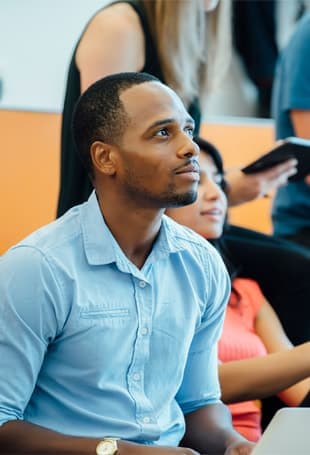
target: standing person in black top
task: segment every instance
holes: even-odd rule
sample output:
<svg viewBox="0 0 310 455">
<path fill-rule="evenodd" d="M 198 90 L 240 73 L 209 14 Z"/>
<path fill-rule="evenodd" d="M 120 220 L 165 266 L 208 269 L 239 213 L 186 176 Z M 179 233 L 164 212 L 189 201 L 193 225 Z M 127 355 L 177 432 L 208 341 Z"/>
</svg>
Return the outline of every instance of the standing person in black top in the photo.
<svg viewBox="0 0 310 455">
<path fill-rule="evenodd" d="M 70 132 L 70 126 L 73 108 L 78 96 L 92 83 L 105 75 L 125 71 L 140 71 L 147 72 L 157 77 L 175 90 L 182 99 L 196 123 L 198 133 L 204 101 L 208 91 L 218 83 L 228 64 L 230 51 L 230 7 L 229 0 L 223 0 L 216 6 L 217 0 L 193 0 L 189 1 L 169 0 L 123 0 L 114 2 L 97 12 L 87 24 L 77 45 L 70 64 L 64 105 L 62 131 L 61 180 L 57 215 L 60 216 L 71 207 L 87 200 L 92 188 L 86 173 L 77 157 Z M 278 166 L 271 171 L 245 177 L 241 171 L 228 176 L 231 188 L 229 198 L 232 206 L 252 199 L 286 181 L 287 177 L 293 172 L 294 164 L 289 162 Z M 213 11 L 205 12 L 214 7 Z"/>
<path fill-rule="evenodd" d="M 87 175 L 74 149 L 70 128 L 73 107 L 80 94 L 96 80 L 108 74 L 125 71 L 144 71 L 156 76 L 174 89 L 182 99 L 196 123 L 199 132 L 200 112 L 208 90 L 218 83 L 229 61 L 230 25 L 229 0 L 221 0 L 219 4 L 212 0 L 193 0 L 189 1 L 169 0 L 124 0 L 112 3 L 96 13 L 86 26 L 74 52 L 69 70 L 63 116 L 62 128 L 61 181 L 57 215 L 60 216 L 73 206 L 87 200 L 92 188 Z M 284 242 L 277 241 L 271 237 L 237 227 L 231 227 L 228 236 L 231 251 L 236 255 L 236 263 L 240 265 L 244 274 L 257 280 L 271 303 L 279 302 L 279 315 L 288 334 L 294 343 L 300 343 L 310 338 L 309 324 L 300 328 L 295 319 L 290 317 L 292 298 L 297 299 L 301 311 L 298 317 L 302 324 L 309 319 L 308 315 L 310 295 L 309 284 L 305 283 L 304 276 L 309 262 L 303 254 Z M 228 195 L 229 203 L 234 205 L 253 199 L 286 182 L 288 176 L 294 173 L 295 162 L 288 161 L 269 170 L 248 176 L 239 171 L 226 176 L 230 187 Z M 216 8 L 206 14 L 209 7 Z M 294 261 L 294 272 L 290 265 Z"/>
<path fill-rule="evenodd" d="M 275 73 L 275 69 L 278 56 L 277 33 L 277 20 L 276 16 L 277 0 L 271 0 L 264 1 L 256 0 L 247 1 L 239 0 L 234 0 L 233 5 L 233 31 L 235 47 L 244 65 L 247 74 L 256 87 L 258 95 L 256 116 L 266 118 L 270 118 L 271 93 Z"/>
</svg>

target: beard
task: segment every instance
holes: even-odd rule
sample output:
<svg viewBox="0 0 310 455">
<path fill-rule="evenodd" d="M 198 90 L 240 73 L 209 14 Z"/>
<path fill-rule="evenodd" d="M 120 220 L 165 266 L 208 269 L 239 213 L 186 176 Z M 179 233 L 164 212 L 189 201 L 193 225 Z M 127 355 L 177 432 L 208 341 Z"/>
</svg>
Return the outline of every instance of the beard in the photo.
<svg viewBox="0 0 310 455">
<path fill-rule="evenodd" d="M 166 201 L 164 208 L 175 208 L 184 206 L 189 205 L 196 201 L 197 197 L 197 190 L 192 190 L 185 193 L 177 194 L 173 194 L 171 193 L 166 195 L 165 201 Z"/>
<path fill-rule="evenodd" d="M 197 199 L 197 185 L 194 187 L 182 193 L 177 188 L 174 183 L 170 183 L 164 191 L 152 191 L 149 186 L 146 186 L 138 176 L 134 176 L 127 168 L 124 184 L 124 189 L 127 195 L 132 199 L 140 202 L 142 207 L 163 209 L 168 208 L 175 208 L 191 204 Z"/>
</svg>

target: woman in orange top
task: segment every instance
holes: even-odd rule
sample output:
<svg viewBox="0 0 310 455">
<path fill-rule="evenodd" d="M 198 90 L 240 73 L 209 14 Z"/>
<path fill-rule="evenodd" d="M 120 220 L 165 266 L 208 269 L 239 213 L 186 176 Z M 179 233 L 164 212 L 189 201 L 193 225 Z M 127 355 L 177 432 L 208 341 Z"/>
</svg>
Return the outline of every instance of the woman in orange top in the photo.
<svg viewBox="0 0 310 455">
<path fill-rule="evenodd" d="M 286 335 L 276 314 L 263 295 L 255 281 L 239 277 L 229 260 L 229 253 L 220 238 L 224 227 L 227 210 L 227 201 L 223 190 L 225 186 L 222 163 L 220 156 L 215 148 L 207 142 L 199 139 L 198 142 L 203 152 L 200 157 L 201 178 L 196 202 L 189 206 L 167 209 L 166 213 L 177 221 L 191 228 L 212 242 L 221 254 L 232 277 L 232 293 L 227 309 L 222 336 L 219 343 L 219 372 L 223 401 L 230 405 L 234 426 L 239 432 L 252 441 L 257 441 L 261 434 L 259 399 L 276 394 L 289 406 L 298 406 L 310 390 L 310 342 L 293 347 Z"/>
</svg>

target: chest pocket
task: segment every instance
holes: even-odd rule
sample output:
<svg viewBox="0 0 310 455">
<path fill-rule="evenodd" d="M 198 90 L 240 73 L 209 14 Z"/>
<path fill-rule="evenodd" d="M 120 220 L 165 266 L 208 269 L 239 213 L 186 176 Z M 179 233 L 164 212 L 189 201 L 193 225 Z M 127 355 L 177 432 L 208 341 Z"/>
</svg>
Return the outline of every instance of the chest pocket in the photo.
<svg viewBox="0 0 310 455">
<path fill-rule="evenodd" d="M 82 307 L 80 311 L 79 317 L 80 323 L 84 325 L 98 326 L 113 328 L 120 328 L 124 327 L 128 325 L 132 319 L 132 316 L 129 308 L 122 305 L 118 303 L 108 303 L 110 304 L 103 305 L 103 304 L 95 306 Z"/>
</svg>

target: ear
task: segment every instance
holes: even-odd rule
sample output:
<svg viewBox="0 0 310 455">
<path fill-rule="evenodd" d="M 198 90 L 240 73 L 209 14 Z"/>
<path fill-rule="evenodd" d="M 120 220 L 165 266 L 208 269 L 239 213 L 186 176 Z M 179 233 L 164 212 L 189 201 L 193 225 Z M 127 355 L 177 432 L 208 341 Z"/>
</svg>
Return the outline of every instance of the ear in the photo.
<svg viewBox="0 0 310 455">
<path fill-rule="evenodd" d="M 100 174 L 111 175 L 115 175 L 115 165 L 114 156 L 113 152 L 114 148 L 112 145 L 99 141 L 95 141 L 91 146 L 90 151 L 92 161 L 95 172 L 99 172 Z"/>
</svg>

